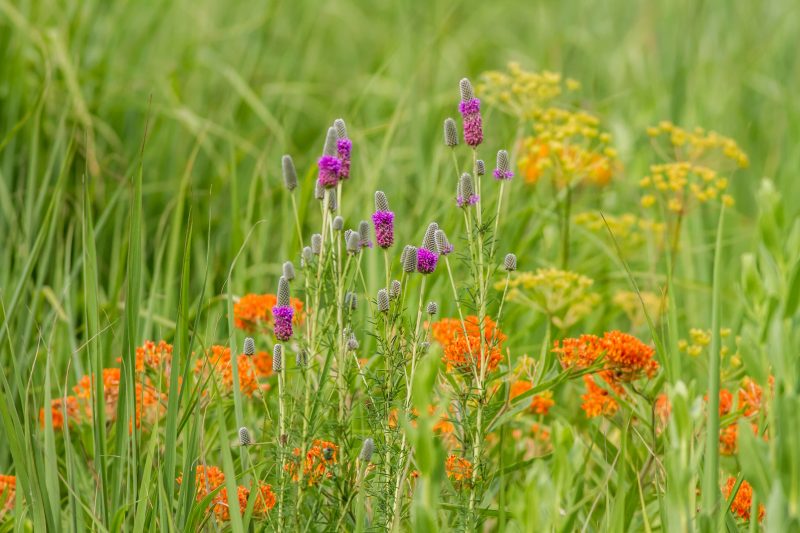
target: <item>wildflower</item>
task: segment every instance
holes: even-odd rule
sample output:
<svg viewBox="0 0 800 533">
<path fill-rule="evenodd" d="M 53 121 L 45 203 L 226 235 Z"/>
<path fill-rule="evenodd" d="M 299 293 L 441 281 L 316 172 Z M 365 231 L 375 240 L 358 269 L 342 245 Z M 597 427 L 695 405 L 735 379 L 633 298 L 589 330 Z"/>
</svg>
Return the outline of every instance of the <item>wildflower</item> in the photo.
<svg viewBox="0 0 800 533">
<path fill-rule="evenodd" d="M 356 293 L 350 291 L 345 294 L 345 306 L 353 311 L 357 308 L 358 298 Z"/>
<path fill-rule="evenodd" d="M 261 351 L 256 353 L 251 357 L 249 359 L 256 376 L 260 378 L 272 376 L 272 355 L 265 351 Z"/>
<path fill-rule="evenodd" d="M 282 357 L 283 349 L 281 344 L 275 344 L 273 348 L 272 369 L 274 373 L 278 373 L 282 371 Z"/>
<path fill-rule="evenodd" d="M 289 191 L 293 191 L 298 186 L 298 181 L 295 167 L 292 159 L 290 155 L 284 155 L 282 158 L 282 173 L 285 186 Z"/>
<path fill-rule="evenodd" d="M 452 454 L 447 457 L 445 468 L 447 476 L 453 483 L 456 489 L 460 490 L 464 488 L 468 488 L 472 484 L 473 467 L 472 463 L 466 459 Z"/>
<path fill-rule="evenodd" d="M 394 218 L 394 213 L 387 210 L 379 210 L 372 214 L 372 219 L 375 231 L 376 239 L 378 246 L 385 249 L 391 247 L 394 241 L 394 228 L 393 224 Z"/>
<path fill-rule="evenodd" d="M 483 334 L 483 346 L 487 372 L 492 372 L 503 358 L 501 348 L 506 336 L 496 328 L 496 323 L 486 316 L 482 329 L 476 316 L 466 316 L 463 327 L 459 319 L 446 318 L 432 324 L 431 328 L 434 339 L 444 347 L 444 354 L 442 360 L 446 363 L 448 372 L 454 369 L 469 373 L 473 368 L 480 372 L 481 366 L 481 329 Z M 463 334 L 466 329 L 466 338 Z"/>
<path fill-rule="evenodd" d="M 389 311 L 389 307 L 390 305 L 388 292 L 384 289 L 380 289 L 377 294 L 377 305 L 378 311 L 384 313 Z"/>
<path fill-rule="evenodd" d="M 473 181 L 471 175 L 467 173 L 463 173 L 457 186 L 457 205 L 462 208 L 476 204 L 479 200 L 479 196 L 475 194 Z"/>
<path fill-rule="evenodd" d="M 329 469 L 338 462 L 338 446 L 332 442 L 316 439 L 308 451 L 302 465 L 302 474 L 309 487 L 315 485 L 327 477 L 331 477 L 332 473 Z M 299 474 L 298 461 L 289 461 L 284 467 L 294 482 L 299 480 Z M 295 448 L 293 452 L 294 456 L 299 458 L 301 453 L 299 448 Z"/>
<path fill-rule="evenodd" d="M 454 147 L 458 145 L 458 137 L 457 128 L 455 122 L 452 118 L 447 118 L 444 122 L 444 139 L 445 145 L 450 147 Z"/>
<path fill-rule="evenodd" d="M 241 427 L 238 432 L 239 444 L 242 446 L 248 446 L 252 444 L 253 440 L 250 432 L 247 427 Z"/>
<path fill-rule="evenodd" d="M 322 247 L 322 235 L 318 234 L 312 234 L 311 239 L 311 250 L 314 255 L 320 255 Z"/>
<path fill-rule="evenodd" d="M 320 201 L 324 200 L 326 188 L 318 181 L 316 181 L 315 183 L 314 198 Z"/>
<path fill-rule="evenodd" d="M 361 250 L 359 234 L 351 231 L 348 235 L 346 239 L 346 249 L 347 253 L 352 255 L 357 253 Z"/>
<path fill-rule="evenodd" d="M 583 402 L 581 407 L 589 418 L 600 416 L 612 416 L 617 410 L 619 406 L 610 392 L 596 383 L 592 375 L 582 376 L 587 389 L 587 393 L 581 396 Z M 624 393 L 624 389 L 609 379 L 608 373 L 601 372 L 600 374 L 617 396 L 622 396 Z"/>
<path fill-rule="evenodd" d="M 332 224 L 332 229 L 337 232 L 339 232 L 343 230 L 344 225 L 344 221 L 343 217 L 339 216 L 337 216 L 333 219 Z"/>
<path fill-rule="evenodd" d="M 546 391 L 540 394 L 534 395 L 531 401 L 530 410 L 536 414 L 541 415 L 547 415 L 551 407 L 555 405 L 555 402 L 552 397 L 553 396 L 552 391 Z"/>
<path fill-rule="evenodd" d="M 731 511 L 746 521 L 749 521 L 751 517 L 752 499 L 753 493 L 751 485 L 745 480 L 743 480 L 731 504 Z M 736 484 L 736 477 L 732 476 L 727 479 L 724 491 L 727 500 L 730 496 Z M 763 505 L 758 505 L 758 522 L 763 521 L 765 514 L 765 509 Z"/>
<path fill-rule="evenodd" d="M 346 126 L 342 119 L 336 119 L 334 122 L 334 128 L 336 131 L 337 138 L 336 145 L 337 155 L 341 163 L 341 166 L 339 172 L 339 178 L 344 180 L 349 179 L 351 159 L 352 142 L 347 136 Z"/>
<path fill-rule="evenodd" d="M 671 413 L 671 404 L 669 398 L 667 394 L 662 393 L 657 396 L 655 402 L 654 406 L 654 410 L 655 414 L 659 421 L 663 426 L 667 421 Z"/>
<path fill-rule="evenodd" d="M 471 84 L 468 79 L 465 78 L 460 81 L 461 103 L 459 105 L 459 111 L 462 116 L 462 121 L 464 132 L 464 139 L 466 144 L 474 148 L 481 144 L 483 139 L 482 122 L 480 111 L 480 100 L 475 97 Z"/>
<path fill-rule="evenodd" d="M 371 460 L 374 450 L 374 442 L 372 438 L 368 438 L 364 440 L 361 451 L 359 455 L 359 459 L 364 462 L 369 463 Z"/>
<path fill-rule="evenodd" d="M 52 425 L 54 430 L 63 430 L 65 421 L 71 424 L 80 422 L 81 416 L 81 406 L 78 398 L 70 395 L 63 398 L 55 399 L 51 401 L 51 411 Z M 42 428 L 45 424 L 45 413 L 44 408 L 40 408 L 39 419 Z"/>
<path fill-rule="evenodd" d="M 447 238 L 446 234 L 443 230 L 439 229 L 434 233 L 435 246 L 435 250 L 439 255 L 444 256 L 448 255 L 454 251 L 454 247 Z"/>
<path fill-rule="evenodd" d="M 649 291 L 618 291 L 613 297 L 612 302 L 626 314 L 631 323 L 634 328 L 645 325 L 649 316 L 652 320 L 657 322 L 666 303 L 659 295 Z"/>
<path fill-rule="evenodd" d="M 355 351 L 359 348 L 359 344 L 355 336 L 356 335 L 351 334 L 348 339 L 347 342 L 347 349 L 350 351 Z"/>
<path fill-rule="evenodd" d="M 327 189 L 333 188 L 338 184 L 342 167 L 342 160 L 338 157 L 336 132 L 334 128 L 329 128 L 326 139 L 324 151 L 322 156 L 318 161 L 318 178 L 317 183 L 321 186 Z"/>
<path fill-rule="evenodd" d="M 311 263 L 313 259 L 313 254 L 311 246 L 305 246 L 301 253 L 301 267 L 308 267 Z"/>
<path fill-rule="evenodd" d="M 437 314 L 438 312 L 438 305 L 436 302 L 432 301 L 427 304 L 426 309 L 427 314 L 431 315 L 432 316 Z"/>
<path fill-rule="evenodd" d="M 475 173 L 477 176 L 481 176 L 485 175 L 486 171 L 485 162 L 481 159 L 477 159 L 475 162 Z"/>
<path fill-rule="evenodd" d="M 744 416 L 749 417 L 757 414 L 761 411 L 762 405 L 762 397 L 763 393 L 762 389 L 755 381 L 746 376 L 742 381 L 738 394 L 738 400 L 739 406 L 743 411 Z"/>
<path fill-rule="evenodd" d="M 370 224 L 366 221 L 361 221 L 358 228 L 359 242 L 360 247 L 364 248 L 365 247 L 372 248 L 372 243 L 370 239 Z"/>
<path fill-rule="evenodd" d="M 390 285 L 389 292 L 390 299 L 395 299 L 399 297 L 401 293 L 401 284 L 399 280 L 393 280 Z"/>
<path fill-rule="evenodd" d="M 418 254 L 418 251 L 415 246 L 407 245 L 404 249 L 401 255 L 401 261 L 404 272 L 409 273 L 413 273 L 417 267 L 418 262 L 417 258 Z"/>
<path fill-rule="evenodd" d="M 268 332 L 275 319 L 271 309 L 277 305 L 277 296 L 273 294 L 251 294 L 241 297 L 234 305 L 234 326 L 248 333 L 261 332 Z M 298 325 L 302 324 L 304 318 L 302 313 L 304 304 L 298 299 L 290 297 L 289 304 L 295 311 L 293 321 Z"/>
<path fill-rule="evenodd" d="M 287 281 L 291 281 L 295 279 L 295 271 L 293 263 L 290 261 L 285 261 L 282 266 L 283 276 Z"/>
<path fill-rule="evenodd" d="M 210 349 L 206 352 L 205 357 L 198 360 L 195 367 L 195 373 L 202 375 L 210 371 L 215 378 L 219 378 L 224 389 L 228 391 L 232 390 L 233 384 L 233 374 L 230 348 L 218 345 L 212 345 Z M 237 356 L 237 365 L 240 391 L 250 397 L 258 387 L 257 377 L 255 369 L 257 355 L 252 358 L 244 355 Z"/>
<path fill-rule="evenodd" d="M 422 244 L 422 248 L 435 253 L 436 251 L 435 238 L 435 234 L 439 227 L 436 222 L 431 222 L 428 226 L 425 233 Z"/>
<path fill-rule="evenodd" d="M 524 71 L 518 63 L 513 62 L 508 64 L 507 71 L 491 71 L 481 74 L 481 82 L 477 88 L 478 92 L 489 104 L 498 108 L 503 112 L 524 120 L 533 119 L 547 104 L 561 95 L 565 87 L 567 91 L 575 91 L 579 85 L 577 81 L 569 79 L 564 80 L 561 74 L 549 71 L 537 72 Z"/>
<path fill-rule="evenodd" d="M 253 356 L 255 353 L 255 342 L 253 338 L 247 337 L 244 341 L 243 350 L 243 354 L 249 356 Z"/>
<path fill-rule="evenodd" d="M 307 353 L 303 348 L 296 353 L 296 364 L 298 367 L 302 367 L 306 366 L 307 362 Z"/>
<path fill-rule="evenodd" d="M 505 256 L 504 261 L 504 269 L 509 272 L 515 271 L 517 268 L 517 258 L 515 254 L 510 253 Z"/>
<path fill-rule="evenodd" d="M 335 189 L 331 189 L 328 194 L 328 208 L 329 212 L 334 213 L 338 210 L 338 205 L 337 194 Z"/>
<path fill-rule="evenodd" d="M 438 256 L 433 252 L 425 248 L 419 248 L 417 251 L 417 271 L 423 274 L 430 274 L 435 270 L 438 259 Z"/>
<path fill-rule="evenodd" d="M 510 165 L 508 152 L 505 150 L 498 150 L 496 158 L 496 167 L 493 173 L 494 178 L 498 180 L 509 180 L 513 177 L 513 173 L 510 169 Z"/>
<path fill-rule="evenodd" d="M 0 475 L 0 519 L 6 513 L 14 509 L 15 505 L 16 485 L 16 477 L 12 475 Z"/>
</svg>

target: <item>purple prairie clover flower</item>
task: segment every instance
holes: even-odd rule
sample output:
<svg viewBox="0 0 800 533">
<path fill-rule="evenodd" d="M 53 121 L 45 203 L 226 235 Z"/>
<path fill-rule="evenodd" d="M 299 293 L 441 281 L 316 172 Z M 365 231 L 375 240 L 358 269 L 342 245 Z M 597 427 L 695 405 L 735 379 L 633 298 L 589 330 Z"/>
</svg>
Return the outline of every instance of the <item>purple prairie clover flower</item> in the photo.
<svg viewBox="0 0 800 533">
<path fill-rule="evenodd" d="M 417 251 L 417 271 L 422 274 L 429 274 L 435 271 L 438 260 L 437 254 L 425 248 L 419 248 Z"/>
<path fill-rule="evenodd" d="M 325 188 L 333 188 L 338 184 L 342 165 L 341 161 L 338 157 L 330 155 L 323 155 L 318 161 L 318 167 L 319 171 L 318 178 L 318 184 Z"/>
<path fill-rule="evenodd" d="M 292 322 L 294 311 L 290 305 L 284 306 L 275 305 L 272 310 L 274 321 L 274 334 L 277 339 L 284 342 L 290 340 L 293 334 Z"/>
<path fill-rule="evenodd" d="M 352 141 L 347 138 L 342 138 L 337 140 L 337 152 L 340 162 L 340 168 L 338 174 L 340 179 L 345 180 L 349 178 L 350 172 Z"/>
<path fill-rule="evenodd" d="M 474 148 L 481 144 L 483 139 L 482 122 L 480 111 L 480 100 L 476 98 L 470 81 L 465 77 L 460 82 L 461 101 L 459 105 L 459 111 L 462 117 L 465 143 Z"/>
<path fill-rule="evenodd" d="M 497 152 L 496 167 L 493 173 L 494 178 L 498 180 L 510 180 L 514 175 L 510 168 L 509 156 L 507 150 L 501 150 Z"/>
<path fill-rule="evenodd" d="M 386 249 L 392 246 L 394 242 L 394 228 L 393 224 L 394 218 L 394 213 L 391 211 L 376 211 L 372 216 L 373 225 L 374 225 L 376 241 L 379 247 Z"/>
<path fill-rule="evenodd" d="M 457 196 L 456 198 L 458 206 L 463 208 L 469 206 L 474 205 L 479 201 L 479 196 L 475 194 L 472 178 L 468 173 L 464 173 L 459 181 L 457 188 Z"/>
</svg>

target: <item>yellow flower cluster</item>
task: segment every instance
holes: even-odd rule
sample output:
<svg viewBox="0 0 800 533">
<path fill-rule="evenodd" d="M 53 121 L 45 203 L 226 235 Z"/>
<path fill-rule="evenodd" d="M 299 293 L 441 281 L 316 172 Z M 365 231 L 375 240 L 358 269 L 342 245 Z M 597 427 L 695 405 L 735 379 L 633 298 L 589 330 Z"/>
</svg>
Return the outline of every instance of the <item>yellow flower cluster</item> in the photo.
<svg viewBox="0 0 800 533">
<path fill-rule="evenodd" d="M 734 202 L 733 197 L 725 193 L 728 186 L 728 179 L 720 174 L 720 169 L 727 171 L 730 166 L 741 168 L 747 167 L 749 163 L 747 156 L 733 139 L 699 128 L 689 131 L 665 121 L 656 126 L 647 129 L 647 134 L 656 140 L 666 138 L 668 145 L 658 147 L 671 162 L 651 166 L 649 175 L 640 180 L 640 185 L 643 189 L 653 191 L 644 195 L 641 200 L 641 205 L 646 208 L 656 204 L 658 193 L 662 196 L 669 210 L 678 213 L 684 212 L 688 199 L 693 198 L 702 203 L 720 199 L 726 206 L 732 206 Z"/>
<path fill-rule="evenodd" d="M 568 184 L 584 179 L 598 185 L 604 185 L 609 182 L 617 165 L 617 151 L 611 146 L 612 136 L 600 128 L 599 119 L 590 113 L 581 110 L 575 111 L 553 107 L 534 112 L 534 135 L 523 140 L 522 154 L 519 160 L 520 169 L 525 180 L 530 183 L 535 183 L 545 175 L 550 175 L 558 187 L 563 187 Z"/>
<path fill-rule="evenodd" d="M 561 95 L 565 86 L 568 91 L 576 91 L 580 86 L 578 82 L 571 79 L 563 80 L 561 74 L 547 71 L 541 73 L 524 71 L 518 63 L 513 62 L 508 64 L 507 72 L 501 71 L 489 71 L 482 74 L 481 81 L 476 88 L 478 95 L 488 103 L 506 113 L 524 120 L 530 120 L 534 118 L 536 113 L 549 102 Z"/>
<path fill-rule="evenodd" d="M 547 315 L 556 327 L 565 329 L 573 325 L 587 315 L 596 307 L 600 300 L 600 296 L 591 290 L 594 280 L 574 272 L 561 270 L 553 268 L 537 269 L 533 272 L 516 272 L 511 278 L 509 284 L 508 300 L 530 305 Z M 505 280 L 494 285 L 496 289 L 503 290 L 505 286 Z"/>
<path fill-rule="evenodd" d="M 619 244 L 625 249 L 641 245 L 652 238 L 658 244 L 662 242 L 666 228 L 666 224 L 649 219 L 641 218 L 631 213 L 625 213 L 621 215 L 614 215 L 603 213 L 602 217 L 598 211 L 587 211 L 576 215 L 573 219 L 576 224 L 603 236 L 607 235 L 609 228 Z"/>
<path fill-rule="evenodd" d="M 653 292 L 645 291 L 640 291 L 638 294 L 633 291 L 618 291 L 614 296 L 612 302 L 618 307 L 627 315 L 633 327 L 637 327 L 645 325 L 647 321 L 645 311 L 653 322 L 657 323 L 663 311 L 662 306 L 666 306 L 666 300 Z"/>
<path fill-rule="evenodd" d="M 692 328 L 689 332 L 689 339 L 680 339 L 678 343 L 678 347 L 680 351 L 694 357 L 703 354 L 711 342 L 712 334 L 711 330 L 706 330 L 698 328 Z M 725 341 L 731 338 L 731 328 L 720 328 L 720 336 L 724 343 L 720 348 L 720 356 L 725 357 L 731 353 L 730 341 L 726 346 Z M 731 364 L 736 367 L 740 364 L 739 356 L 735 352 L 731 358 Z M 733 339 L 733 345 L 738 344 L 739 338 L 737 337 Z"/>
</svg>

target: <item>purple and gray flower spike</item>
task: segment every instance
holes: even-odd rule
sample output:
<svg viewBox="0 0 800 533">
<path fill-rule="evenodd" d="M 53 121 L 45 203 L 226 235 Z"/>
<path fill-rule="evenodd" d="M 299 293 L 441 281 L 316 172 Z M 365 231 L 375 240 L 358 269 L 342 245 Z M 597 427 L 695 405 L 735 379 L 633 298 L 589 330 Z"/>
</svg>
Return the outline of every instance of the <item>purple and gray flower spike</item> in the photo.
<svg viewBox="0 0 800 533">
<path fill-rule="evenodd" d="M 510 169 L 510 164 L 508 152 L 505 150 L 500 150 L 497 152 L 496 167 L 493 173 L 494 178 L 498 180 L 511 180 L 514 174 Z"/>
</svg>

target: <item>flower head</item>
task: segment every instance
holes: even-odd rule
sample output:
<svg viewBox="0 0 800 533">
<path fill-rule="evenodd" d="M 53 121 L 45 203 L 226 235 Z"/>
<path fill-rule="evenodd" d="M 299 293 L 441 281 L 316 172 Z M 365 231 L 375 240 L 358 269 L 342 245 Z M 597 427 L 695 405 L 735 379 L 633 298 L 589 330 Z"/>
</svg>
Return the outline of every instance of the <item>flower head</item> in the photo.
<svg viewBox="0 0 800 533">
<path fill-rule="evenodd" d="M 394 242 L 394 227 L 393 223 L 394 219 L 394 213 L 390 211 L 377 211 L 372 215 L 372 219 L 375 231 L 376 241 L 379 247 L 386 249 L 392 246 Z"/>
<path fill-rule="evenodd" d="M 503 358 L 502 351 L 502 343 L 506 340 L 506 336 L 498 330 L 494 321 L 486 317 L 481 329 L 477 316 L 471 315 L 465 318 L 463 326 L 459 319 L 445 318 L 432 324 L 431 328 L 434 339 L 441 344 L 444 350 L 443 361 L 447 366 L 448 372 L 454 369 L 468 373 L 473 370 L 480 371 L 482 365 L 481 356 L 481 334 L 483 334 L 484 356 L 487 372 L 494 371 Z"/>
<path fill-rule="evenodd" d="M 293 334 L 292 323 L 294 312 L 293 308 L 287 305 L 283 306 L 276 305 L 272 309 L 272 313 L 275 321 L 274 332 L 276 338 L 281 341 L 286 341 L 290 340 Z"/>
<path fill-rule="evenodd" d="M 424 274 L 430 274 L 435 270 L 438 259 L 438 255 L 426 248 L 419 248 L 417 251 L 417 272 Z"/>
<path fill-rule="evenodd" d="M 452 454 L 447 457 L 445 468 L 447 476 L 452 482 L 454 486 L 459 490 L 470 487 L 472 483 L 473 467 L 472 463 L 465 458 Z"/>
<path fill-rule="evenodd" d="M 496 167 L 493 173 L 494 178 L 498 180 L 509 180 L 513 177 L 513 173 L 510 169 L 510 165 L 508 152 L 505 150 L 501 150 L 497 152 L 496 161 Z"/>
</svg>

